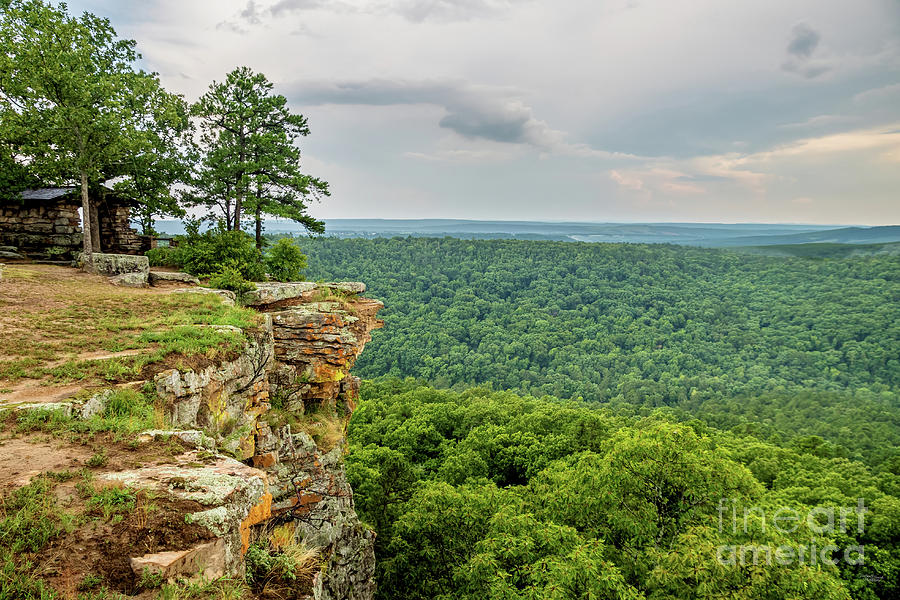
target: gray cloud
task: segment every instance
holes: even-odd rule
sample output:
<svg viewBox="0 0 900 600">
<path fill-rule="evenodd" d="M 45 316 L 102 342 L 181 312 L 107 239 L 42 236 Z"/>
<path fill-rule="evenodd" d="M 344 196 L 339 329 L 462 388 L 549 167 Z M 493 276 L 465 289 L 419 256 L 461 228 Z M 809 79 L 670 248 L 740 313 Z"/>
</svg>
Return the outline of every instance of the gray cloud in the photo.
<svg viewBox="0 0 900 600">
<path fill-rule="evenodd" d="M 802 59 L 809 59 L 821 40 L 820 34 L 805 23 L 801 23 L 794 26 L 792 33 L 793 36 L 787 47 L 787 52 L 796 57 Z"/>
<path fill-rule="evenodd" d="M 313 10 L 326 10 L 337 13 L 364 13 L 376 15 L 398 15 L 413 23 L 467 21 L 475 18 L 493 15 L 511 9 L 516 5 L 530 2 L 533 0 L 383 0 L 360 5 L 337 0 L 279 0 L 267 8 L 262 7 L 254 0 L 248 0 L 247 5 L 231 20 L 226 20 L 219 24 L 220 28 L 243 31 L 238 22 L 254 25 L 260 24 L 264 18 L 282 18 L 291 14 Z"/>
<path fill-rule="evenodd" d="M 301 104 L 348 104 L 381 106 L 411 104 L 430 104 L 444 107 L 447 113 L 439 122 L 439 126 L 453 131 L 469 139 L 482 139 L 506 143 L 525 143 L 541 145 L 540 137 L 534 135 L 534 129 L 540 123 L 533 114 L 532 110 L 516 98 L 518 92 L 509 88 L 478 86 L 458 81 L 411 81 L 369 80 L 352 82 L 322 82 L 297 85 L 292 98 Z"/>
<path fill-rule="evenodd" d="M 267 11 L 274 17 L 280 17 L 290 13 L 327 7 L 331 4 L 332 10 L 336 7 L 346 8 L 346 5 L 342 3 L 328 3 L 321 0 L 279 0 Z"/>
<path fill-rule="evenodd" d="M 412 22 L 437 21 L 462 21 L 498 13 L 511 8 L 522 1 L 510 0 L 399 0 L 394 2 L 387 3 L 382 9 L 399 14 Z"/>
<path fill-rule="evenodd" d="M 803 22 L 793 26 L 791 39 L 787 46 L 788 59 L 781 65 L 784 71 L 796 74 L 808 79 L 815 78 L 831 70 L 831 66 L 821 61 L 814 60 L 813 55 L 821 40 L 821 35 L 811 27 Z"/>
<path fill-rule="evenodd" d="M 566 142 L 564 132 L 555 130 L 534 115 L 533 109 L 523 102 L 521 92 L 512 88 L 496 86 L 482 86 L 460 81 L 367 80 L 348 82 L 309 82 L 293 84 L 290 97 L 300 105 L 335 104 L 368 105 L 375 106 L 429 104 L 443 107 L 447 113 L 439 120 L 438 125 L 469 139 L 530 146 L 546 153 L 574 156 L 594 156 L 611 157 L 612 153 L 594 149 L 586 145 Z"/>
<path fill-rule="evenodd" d="M 251 24 L 257 24 L 261 22 L 261 18 L 260 9 L 254 0 L 249 0 L 247 6 L 238 14 L 241 18 Z"/>
</svg>

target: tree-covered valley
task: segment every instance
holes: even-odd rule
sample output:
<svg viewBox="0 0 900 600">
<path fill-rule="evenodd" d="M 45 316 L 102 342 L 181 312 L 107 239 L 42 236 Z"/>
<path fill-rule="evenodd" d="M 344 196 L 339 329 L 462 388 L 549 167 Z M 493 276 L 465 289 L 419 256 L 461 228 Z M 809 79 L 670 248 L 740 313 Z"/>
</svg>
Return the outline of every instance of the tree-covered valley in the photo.
<svg viewBox="0 0 900 600">
<path fill-rule="evenodd" d="M 312 280 L 340 276 L 365 279 L 371 296 L 384 300 L 385 327 L 368 346 L 354 373 L 370 378 L 349 428 L 348 468 L 361 516 L 376 529 L 380 597 L 385 598 L 807 598 L 890 598 L 898 594 L 900 525 L 900 330 L 897 325 L 900 261 L 891 256 L 833 259 L 769 257 L 669 246 L 411 238 L 343 240 L 320 238 L 303 241 Z M 824 533 L 818 547 L 864 545 L 867 566 L 807 564 L 723 567 L 715 549 L 749 543 L 769 546 L 809 544 L 817 535 L 807 529 L 787 535 L 766 530 L 743 532 L 742 510 L 750 505 L 769 518 L 783 506 L 803 511 L 856 507 L 862 497 L 869 512 L 862 531 Z M 730 529 L 731 504 L 722 527 L 722 500 L 737 503 L 737 534 Z"/>
</svg>

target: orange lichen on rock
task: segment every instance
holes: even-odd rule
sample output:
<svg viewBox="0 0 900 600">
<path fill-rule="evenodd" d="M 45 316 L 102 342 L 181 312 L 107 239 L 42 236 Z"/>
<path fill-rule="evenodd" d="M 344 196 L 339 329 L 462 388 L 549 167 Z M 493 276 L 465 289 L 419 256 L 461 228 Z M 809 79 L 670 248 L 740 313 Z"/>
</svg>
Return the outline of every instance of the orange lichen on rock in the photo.
<svg viewBox="0 0 900 600">
<path fill-rule="evenodd" d="M 249 548 L 250 540 L 251 527 L 268 520 L 272 517 L 272 500 L 273 498 L 271 493 L 265 493 L 262 497 L 259 503 L 252 507 L 249 512 L 247 517 L 241 522 L 240 527 L 241 539 L 242 543 L 241 550 L 242 555 L 246 553 Z"/>
</svg>

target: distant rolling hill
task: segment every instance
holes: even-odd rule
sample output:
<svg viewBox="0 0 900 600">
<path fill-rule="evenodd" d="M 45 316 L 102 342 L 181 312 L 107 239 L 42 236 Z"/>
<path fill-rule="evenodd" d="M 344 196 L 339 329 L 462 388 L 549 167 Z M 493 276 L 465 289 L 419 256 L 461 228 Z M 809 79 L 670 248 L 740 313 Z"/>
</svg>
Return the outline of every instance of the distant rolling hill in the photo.
<svg viewBox="0 0 900 600">
<path fill-rule="evenodd" d="M 789 256 L 807 258 L 844 258 L 856 256 L 885 255 L 900 256 L 900 241 L 880 244 L 828 243 L 819 243 L 780 245 L 776 244 L 760 246 L 736 247 L 733 249 L 743 253 L 770 256 Z"/>
<path fill-rule="evenodd" d="M 811 231 L 786 234 L 743 236 L 735 237 L 715 245 L 734 246 L 777 245 L 821 243 L 842 244 L 866 244 L 900 242 L 900 226 L 878 226 L 876 227 L 848 227 L 818 231 Z"/>
<path fill-rule="evenodd" d="M 342 238 L 413 237 L 452 237 L 466 239 L 510 239 L 626 243 L 667 243 L 711 247 L 751 247 L 818 243 L 841 244 L 871 244 L 900 242 L 900 226 L 859 227 L 795 224 L 653 223 L 612 223 L 458 220 L 448 219 L 327 219 L 326 224 L 326 235 Z M 299 226 L 290 221 L 272 220 L 265 223 L 266 233 L 303 233 Z M 156 229 L 169 234 L 181 234 L 185 231 L 180 221 L 159 221 Z"/>
</svg>

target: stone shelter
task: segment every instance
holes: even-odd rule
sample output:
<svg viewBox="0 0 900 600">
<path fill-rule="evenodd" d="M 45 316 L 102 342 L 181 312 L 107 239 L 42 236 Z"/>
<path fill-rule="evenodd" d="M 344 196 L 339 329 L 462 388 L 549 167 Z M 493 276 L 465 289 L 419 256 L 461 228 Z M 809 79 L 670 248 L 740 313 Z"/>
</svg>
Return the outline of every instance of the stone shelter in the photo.
<svg viewBox="0 0 900 600">
<path fill-rule="evenodd" d="M 0 246 L 16 247 L 19 252 L 32 259 L 58 261 L 71 261 L 81 249 L 83 241 L 80 212 L 81 206 L 80 190 L 75 187 L 50 187 L 23 191 L 18 199 L 0 199 Z M 141 254 L 144 244 L 137 232 L 130 227 L 130 212 L 134 205 L 133 201 L 124 198 L 103 187 L 100 194 L 91 198 L 94 228 L 92 232 L 93 246 L 96 252 L 123 254 Z"/>
</svg>

